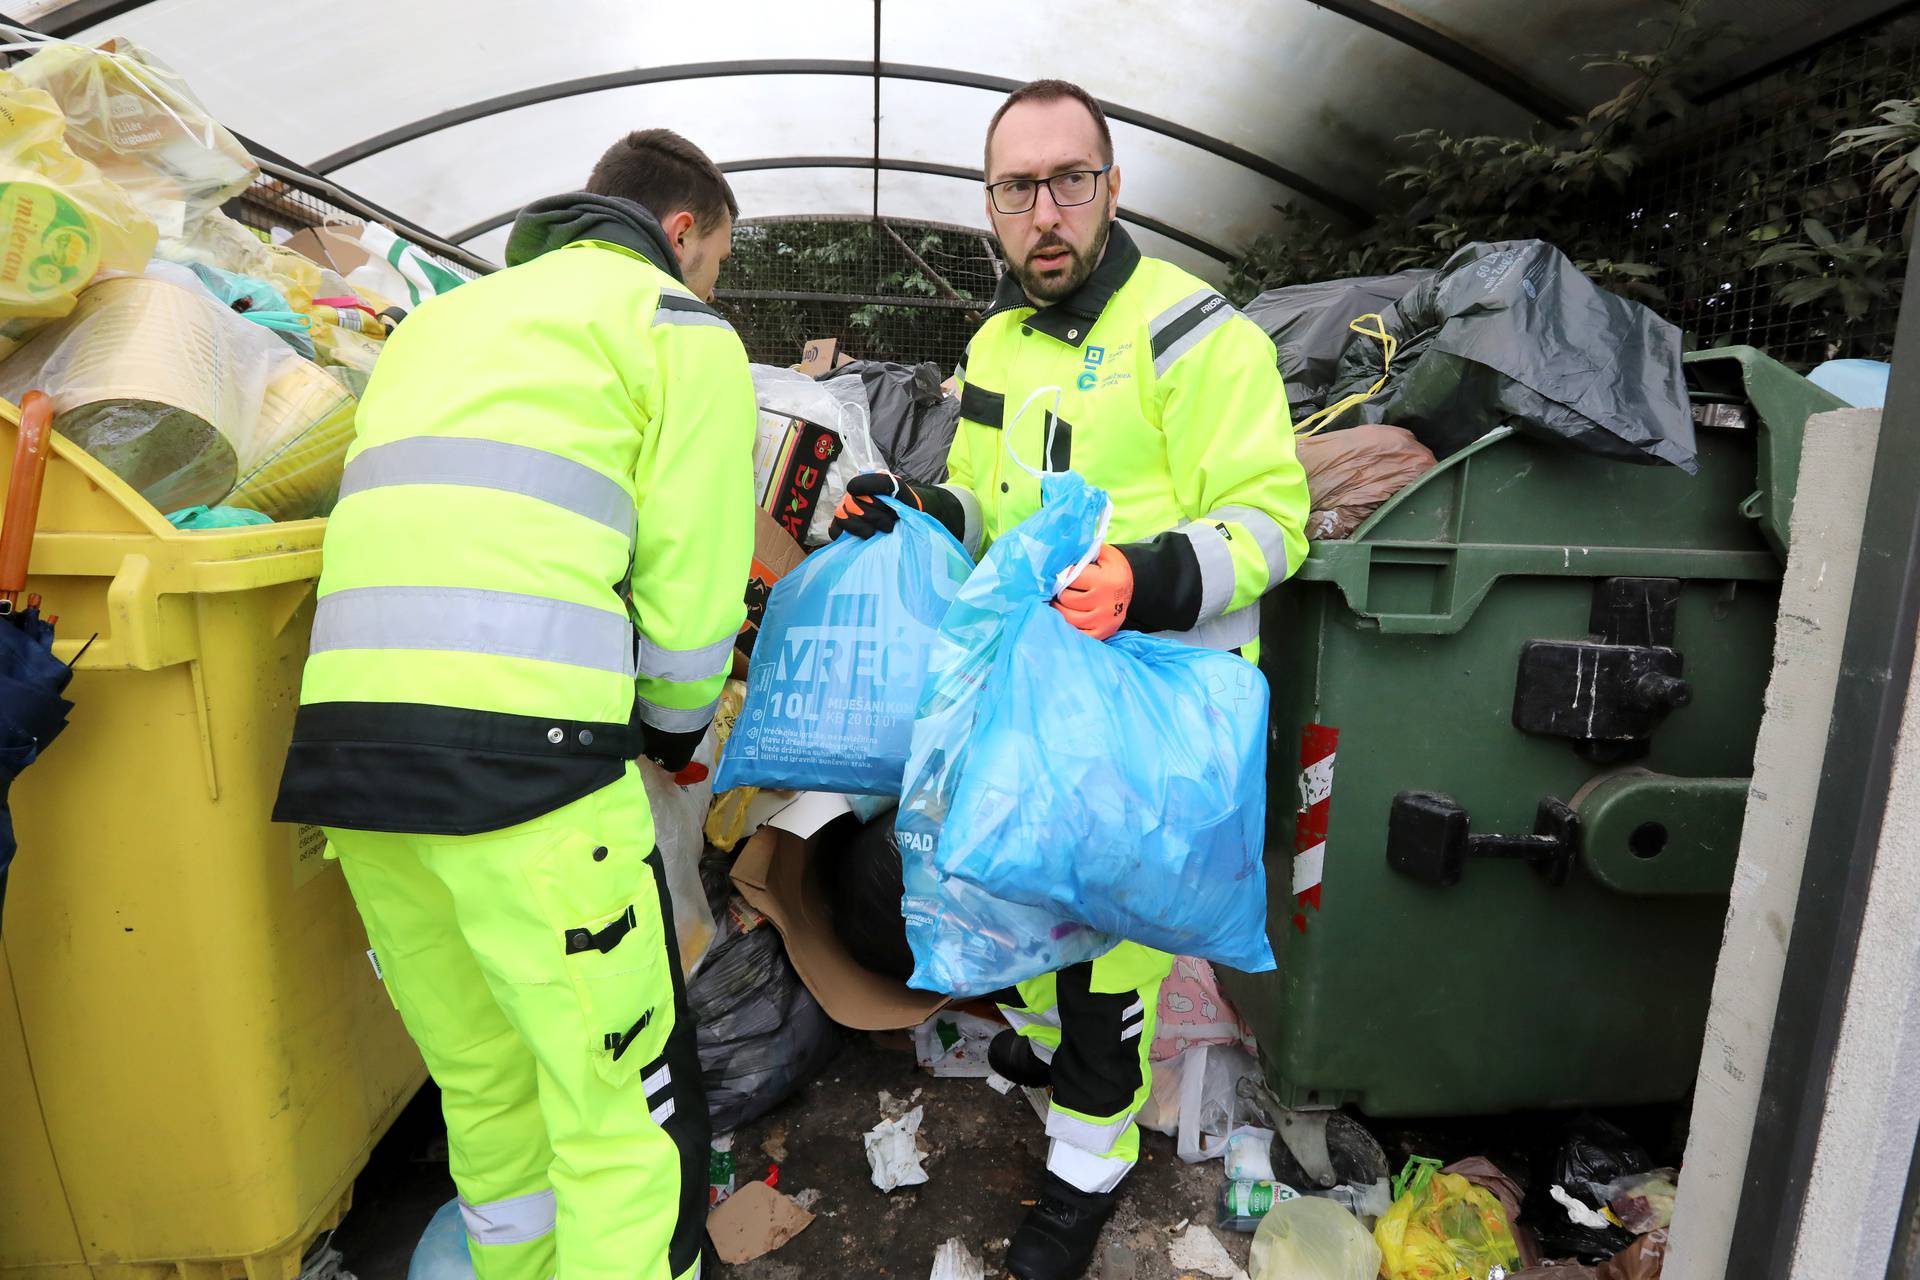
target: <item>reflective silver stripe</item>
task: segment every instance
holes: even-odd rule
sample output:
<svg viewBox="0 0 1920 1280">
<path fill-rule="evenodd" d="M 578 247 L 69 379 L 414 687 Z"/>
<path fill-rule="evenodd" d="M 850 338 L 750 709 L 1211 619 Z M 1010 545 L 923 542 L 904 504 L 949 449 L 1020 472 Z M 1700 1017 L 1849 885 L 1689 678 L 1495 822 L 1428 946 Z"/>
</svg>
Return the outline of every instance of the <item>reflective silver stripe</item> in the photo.
<svg viewBox="0 0 1920 1280">
<path fill-rule="evenodd" d="M 1099 1155 L 1107 1154 L 1132 1123 L 1131 1111 L 1103 1123 L 1089 1121 L 1050 1106 L 1044 1130 L 1049 1137 L 1059 1139 L 1083 1151 Z"/>
<path fill-rule="evenodd" d="M 1162 312 L 1151 321 L 1149 327 L 1149 340 L 1159 337 L 1161 333 L 1185 315 L 1189 310 L 1202 305 L 1216 294 L 1213 289 L 1201 289 L 1178 302 Z"/>
<path fill-rule="evenodd" d="M 953 496 L 960 504 L 963 514 L 963 530 L 961 541 L 969 556 L 978 559 L 983 533 L 983 524 L 980 505 L 976 496 L 968 489 L 960 485 L 944 484 L 938 487 Z"/>
<path fill-rule="evenodd" d="M 1230 306 L 1223 305 L 1205 317 L 1197 324 L 1155 357 L 1155 373 L 1157 377 L 1164 377 L 1174 364 L 1214 331 L 1234 317 L 1238 313 Z"/>
<path fill-rule="evenodd" d="M 1123 1011 L 1122 1017 L 1123 1021 L 1144 1013 L 1144 1000 L 1137 998 L 1133 1004 Z"/>
<path fill-rule="evenodd" d="M 735 637 L 731 636 L 698 648 L 682 650 L 668 649 L 653 642 L 643 630 L 640 635 L 640 649 L 636 673 L 643 678 L 651 678 L 683 683 L 697 682 L 725 672 L 731 665 Z"/>
<path fill-rule="evenodd" d="M 1162 638 L 1177 640 L 1197 647 L 1221 650 L 1236 650 L 1258 639 L 1260 604 L 1257 600 L 1242 608 L 1200 624 L 1189 631 L 1152 633 Z"/>
<path fill-rule="evenodd" d="M 1079 1190 L 1091 1194 L 1103 1194 L 1113 1191 L 1133 1168 L 1133 1162 L 1107 1155 L 1089 1153 L 1063 1141 L 1055 1141 L 1050 1144 L 1046 1165 L 1048 1171 Z"/>
<path fill-rule="evenodd" d="M 368 448 L 356 456 L 343 471 L 339 500 L 369 489 L 400 485 L 450 485 L 487 488 L 526 496 L 572 512 L 615 530 L 631 543 L 636 519 L 633 499 L 617 482 L 584 464 L 538 448 L 479 438 L 414 437 Z"/>
<path fill-rule="evenodd" d="M 459 1202 L 460 1212 L 471 1240 L 480 1246 L 494 1246 L 524 1244 L 541 1238 L 555 1230 L 556 1214 L 555 1193 L 551 1188 L 540 1192 L 474 1205 L 462 1198 Z"/>
<path fill-rule="evenodd" d="M 703 730 L 712 719 L 718 704 L 718 697 L 701 708 L 685 709 L 664 707 L 644 697 L 636 696 L 636 712 L 642 722 L 659 731 L 669 733 L 689 733 Z"/>
<path fill-rule="evenodd" d="M 1132 1024 L 1122 1031 L 1119 1040 L 1124 1041 L 1139 1037 L 1144 1025 L 1144 1019 L 1140 1022 Z"/>
<path fill-rule="evenodd" d="M 657 1124 L 663 1124 L 675 1113 L 676 1105 L 675 1099 L 670 1098 L 663 1104 L 650 1112 L 651 1119 Z"/>
<path fill-rule="evenodd" d="M 713 326 L 732 331 L 732 326 L 713 308 L 689 295 L 663 291 L 654 314 L 653 325 L 678 325 Z"/>
<path fill-rule="evenodd" d="M 655 1072 L 642 1082 L 643 1093 L 650 1099 L 665 1086 L 671 1083 L 670 1065 L 664 1064 Z"/>
<path fill-rule="evenodd" d="M 1246 506 L 1225 506 L 1216 509 L 1203 518 L 1239 524 L 1252 534 L 1265 559 L 1268 571 L 1268 587 L 1275 586 L 1285 580 L 1288 570 L 1288 559 L 1284 533 L 1279 523 L 1265 512 Z"/>
<path fill-rule="evenodd" d="M 1196 625 L 1202 624 L 1223 614 L 1232 600 L 1235 584 L 1234 564 L 1228 542 L 1220 530 L 1211 523 L 1193 522 L 1174 531 L 1188 539 L 1196 557 L 1200 573 L 1201 600 Z"/>
<path fill-rule="evenodd" d="M 533 659 L 612 672 L 631 678 L 634 674 L 633 630 L 625 615 L 576 603 L 506 592 L 450 587 L 368 587 L 332 591 L 318 602 L 312 633 L 312 652 L 365 649 L 464 652 Z"/>
</svg>

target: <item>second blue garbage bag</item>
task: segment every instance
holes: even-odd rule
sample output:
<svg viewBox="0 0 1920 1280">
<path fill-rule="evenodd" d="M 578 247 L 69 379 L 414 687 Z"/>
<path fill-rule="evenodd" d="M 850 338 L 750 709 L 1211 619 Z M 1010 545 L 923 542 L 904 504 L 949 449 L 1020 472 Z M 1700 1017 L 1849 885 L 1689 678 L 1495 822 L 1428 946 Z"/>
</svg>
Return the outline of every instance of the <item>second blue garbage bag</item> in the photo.
<svg viewBox="0 0 1920 1280">
<path fill-rule="evenodd" d="M 748 697 L 721 759 L 715 790 L 744 786 L 866 794 L 897 794 L 908 753 L 914 716 L 938 627 L 972 565 L 960 543 L 935 519 L 886 499 L 901 515 L 892 533 L 864 540 L 846 534 L 810 556 L 774 586 L 749 665 Z"/>
<path fill-rule="evenodd" d="M 1103 540 L 1109 507 L 1106 495 L 1071 473 L 1044 476 L 1042 510 L 998 538 L 947 613 L 915 729 L 896 827 L 907 874 L 906 915 L 917 964 L 913 985 L 965 994 L 988 970 L 1010 982 L 1090 957 L 1120 938 L 1257 972 L 1275 967 L 1267 935 L 1264 867 L 1266 684 L 1255 666 L 1234 655 L 1125 631 L 1104 644 L 1076 631 L 1049 604 Z M 1022 910 L 1041 926 L 1017 956 L 967 917 L 984 902 L 1003 912 Z"/>
</svg>

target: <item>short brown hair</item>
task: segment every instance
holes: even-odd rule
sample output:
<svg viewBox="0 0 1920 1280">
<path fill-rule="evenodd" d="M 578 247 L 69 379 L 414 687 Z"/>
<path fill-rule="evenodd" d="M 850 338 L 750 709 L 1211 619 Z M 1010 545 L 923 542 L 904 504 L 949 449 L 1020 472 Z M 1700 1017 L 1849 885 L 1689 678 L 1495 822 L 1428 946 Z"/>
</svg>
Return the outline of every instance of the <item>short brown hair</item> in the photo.
<svg viewBox="0 0 1920 1280">
<path fill-rule="evenodd" d="M 672 130 L 657 128 L 631 132 L 608 149 L 594 167 L 586 188 L 589 193 L 633 200 L 663 220 L 679 210 L 691 211 L 702 230 L 716 225 L 723 212 L 736 219 L 740 216 L 737 201 L 722 171 L 700 148 Z"/>
<path fill-rule="evenodd" d="M 990 176 L 991 170 L 990 158 L 992 137 L 1003 117 L 1012 107 L 1025 102 L 1047 103 L 1066 99 L 1075 100 L 1085 107 L 1093 119 L 1099 136 L 1102 164 L 1112 164 L 1114 156 L 1111 134 L 1105 114 L 1098 101 L 1080 86 L 1061 79 L 1042 79 L 1029 82 L 1013 90 L 994 113 L 988 126 L 983 163 Z"/>
</svg>

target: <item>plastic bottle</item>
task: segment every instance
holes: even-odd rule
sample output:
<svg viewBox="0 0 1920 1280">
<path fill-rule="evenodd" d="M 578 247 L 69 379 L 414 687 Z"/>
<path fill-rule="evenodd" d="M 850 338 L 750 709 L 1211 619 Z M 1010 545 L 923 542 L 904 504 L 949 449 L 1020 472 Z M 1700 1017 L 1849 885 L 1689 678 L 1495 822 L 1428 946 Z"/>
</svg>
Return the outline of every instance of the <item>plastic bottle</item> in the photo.
<svg viewBox="0 0 1920 1280">
<path fill-rule="evenodd" d="M 1286 1184 L 1272 1181 L 1240 1180 L 1224 1182 L 1218 1199 L 1216 1223 L 1220 1228 L 1252 1234 L 1275 1204 L 1299 1198 L 1299 1193 Z"/>
</svg>

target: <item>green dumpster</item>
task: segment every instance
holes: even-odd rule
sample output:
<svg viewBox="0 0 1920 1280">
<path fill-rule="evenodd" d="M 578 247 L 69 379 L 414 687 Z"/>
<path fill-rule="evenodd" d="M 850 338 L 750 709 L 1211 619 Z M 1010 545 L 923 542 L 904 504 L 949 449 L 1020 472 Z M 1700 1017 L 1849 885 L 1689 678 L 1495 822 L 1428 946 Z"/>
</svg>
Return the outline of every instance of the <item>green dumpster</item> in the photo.
<svg viewBox="0 0 1920 1280">
<path fill-rule="evenodd" d="M 1256 1035 L 1271 1088 L 1290 1107 L 1354 1105 L 1375 1116 L 1463 1114 L 1679 1099 L 1694 1082 L 1768 674 L 1791 491 L 1806 415 L 1840 403 L 1750 348 L 1690 355 L 1700 473 L 1610 461 L 1503 430 L 1454 455 L 1384 506 L 1347 541 L 1317 544 L 1292 585 L 1268 598 L 1261 657 L 1272 688 L 1268 878 L 1277 972 L 1220 976 Z"/>
</svg>

